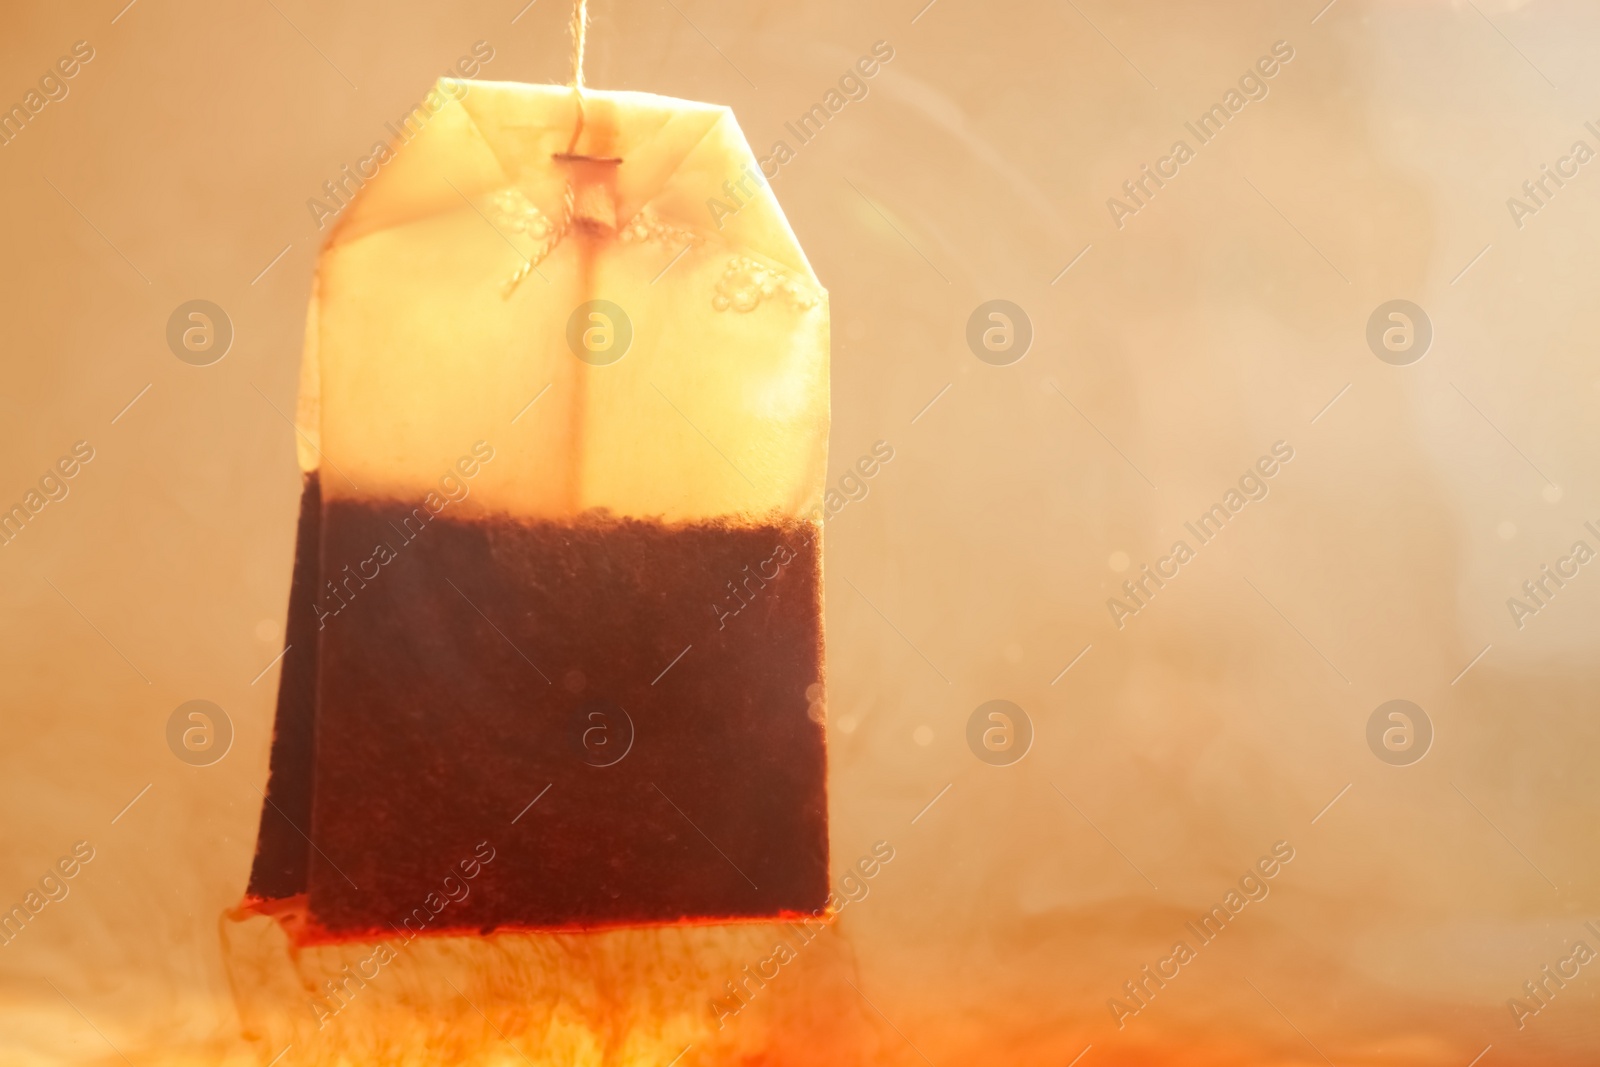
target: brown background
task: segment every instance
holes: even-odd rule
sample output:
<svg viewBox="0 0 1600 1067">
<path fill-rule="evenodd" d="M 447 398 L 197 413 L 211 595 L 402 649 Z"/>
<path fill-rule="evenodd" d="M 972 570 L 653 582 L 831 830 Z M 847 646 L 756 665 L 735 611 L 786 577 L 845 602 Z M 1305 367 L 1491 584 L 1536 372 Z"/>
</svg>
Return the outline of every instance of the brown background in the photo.
<svg viewBox="0 0 1600 1067">
<path fill-rule="evenodd" d="M 598 0 L 587 71 L 591 84 L 731 104 L 759 155 L 880 39 L 896 56 L 773 184 L 833 303 L 833 480 L 881 438 L 897 455 L 828 529 L 832 847 L 840 865 L 888 839 L 898 855 L 839 923 L 848 1010 L 876 1035 L 863 1060 L 915 1063 L 1084 1063 L 1462 1064 L 1593 1062 L 1600 974 L 1588 967 L 1519 1032 L 1505 1003 L 1600 919 L 1594 651 L 1600 582 L 1587 568 L 1519 631 L 1504 602 L 1600 519 L 1592 262 L 1600 162 L 1592 162 L 1519 230 L 1505 202 L 1600 119 L 1595 10 L 1579 3 L 1178 3 L 725 5 Z M 0 905 L 10 907 L 78 839 L 97 856 L 0 958 L 0 1058 L 9 1063 L 267 1062 L 281 1046 L 242 1032 L 218 926 L 244 887 L 264 778 L 276 668 L 255 680 L 280 649 L 298 489 L 291 425 L 304 306 L 320 236 L 305 203 L 479 39 L 495 48 L 484 78 L 561 82 L 567 75 L 564 5 L 191 3 L 10 6 L 0 17 L 0 103 L 10 104 L 81 38 L 97 55 L 0 156 L 0 310 L 7 344 L 0 401 L 0 504 L 8 507 L 80 439 L 96 457 L 0 556 L 4 726 L 0 746 Z M 1271 487 L 1120 632 L 1106 610 L 1124 553 L 1137 570 L 1280 438 L 1297 452 Z M 1272 889 L 1120 1031 L 1105 1004 L 1278 839 L 1298 850 Z M 1296 58 L 1122 230 L 1105 202 L 1281 39 Z M 1038 735 L 1024 761 L 1002 769 L 975 760 L 963 736 L 973 708 L 1000 696 L 1027 709 Z M 1025 307 L 1036 333 L 1027 358 L 1005 369 L 979 363 L 963 340 L 972 309 L 997 296 Z M 1425 360 L 1401 369 L 1376 360 L 1363 338 L 1373 308 L 1402 296 L 1426 308 L 1436 336 Z M 167 316 L 197 296 L 222 304 L 238 332 L 225 360 L 191 368 L 165 348 Z M 1366 749 L 1367 716 L 1393 697 L 1424 706 L 1438 735 L 1422 763 L 1394 769 Z M 225 707 L 237 734 L 225 760 L 193 769 L 166 750 L 166 718 L 193 697 Z M 308 1038 L 283 1063 L 325 1061 Z M 801 981 L 763 1002 L 814 995 Z M 782 1054 L 804 1058 L 805 1026 Z"/>
</svg>

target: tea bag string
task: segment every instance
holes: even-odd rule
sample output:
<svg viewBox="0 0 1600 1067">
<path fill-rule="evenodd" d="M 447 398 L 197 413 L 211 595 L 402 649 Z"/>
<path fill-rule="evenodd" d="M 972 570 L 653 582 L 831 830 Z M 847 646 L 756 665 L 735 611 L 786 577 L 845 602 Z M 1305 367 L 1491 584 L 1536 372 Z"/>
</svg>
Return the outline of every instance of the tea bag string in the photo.
<svg viewBox="0 0 1600 1067">
<path fill-rule="evenodd" d="M 572 37 L 572 77 L 570 83 L 574 91 L 577 111 L 576 120 L 567 151 L 569 155 L 574 154 L 584 126 L 583 92 L 584 86 L 583 66 L 586 42 L 587 17 L 587 0 L 574 0 L 570 29 Z"/>
<path fill-rule="evenodd" d="M 553 158 L 557 160 L 571 160 L 576 158 L 576 147 L 584 128 L 583 79 L 583 64 L 586 40 L 587 16 L 587 0 L 574 0 L 570 26 L 573 44 L 572 55 L 572 76 L 569 84 L 573 90 L 576 112 L 574 127 L 565 153 L 554 153 Z M 541 249 L 523 263 L 501 288 L 502 299 L 509 299 L 526 277 L 536 269 L 536 263 L 567 235 L 574 223 L 575 213 L 575 192 L 569 175 L 564 194 L 564 209 L 561 221 L 552 231 L 546 229 L 546 240 Z"/>
<path fill-rule="evenodd" d="M 587 0 L 574 0 L 573 10 L 570 28 L 573 40 L 572 59 L 572 78 L 570 83 L 580 95 L 584 87 L 583 65 L 586 41 L 587 17 Z"/>
</svg>

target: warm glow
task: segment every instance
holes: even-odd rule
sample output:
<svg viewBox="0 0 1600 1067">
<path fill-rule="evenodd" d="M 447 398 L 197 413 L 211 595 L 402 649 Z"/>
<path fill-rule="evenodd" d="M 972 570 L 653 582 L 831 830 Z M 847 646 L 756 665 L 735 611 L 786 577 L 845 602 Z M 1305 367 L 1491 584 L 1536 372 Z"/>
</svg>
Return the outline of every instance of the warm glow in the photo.
<svg viewBox="0 0 1600 1067">
<path fill-rule="evenodd" d="M 108 3 L 9 5 L 0 35 L 0 409 L 0 1067 L 1591 1067 L 1600 1062 L 1600 710 L 1600 373 L 1594 244 L 1600 219 L 1600 10 L 1533 0 L 747 2 L 591 0 L 584 130 L 568 81 L 570 3 Z M 307 864 L 310 893 L 250 894 L 281 693 L 305 698 L 311 649 L 286 623 L 306 472 L 345 515 L 337 559 L 369 567 L 380 504 L 449 499 L 417 545 L 460 592 L 386 562 L 324 634 L 345 710 L 376 694 L 406 716 L 337 716 L 340 744 L 307 756 L 338 816 L 279 839 Z M 633 755 L 561 780 L 541 763 L 586 742 L 542 728 L 613 684 L 640 695 Z M 761 535 L 760 552 L 610 554 L 576 542 L 641 529 Z M 634 333 L 619 362 L 579 357 L 568 328 L 603 356 L 620 323 L 572 315 L 591 296 L 626 307 Z M 620 588 L 657 590 L 644 624 L 582 613 Z M 499 852 L 456 900 L 442 881 L 484 839 Z M 832 911 L 784 920 L 769 868 Z M 314 927 L 318 878 L 347 926 Z M 626 851 L 584 832 L 586 817 L 630 832 Z"/>
</svg>

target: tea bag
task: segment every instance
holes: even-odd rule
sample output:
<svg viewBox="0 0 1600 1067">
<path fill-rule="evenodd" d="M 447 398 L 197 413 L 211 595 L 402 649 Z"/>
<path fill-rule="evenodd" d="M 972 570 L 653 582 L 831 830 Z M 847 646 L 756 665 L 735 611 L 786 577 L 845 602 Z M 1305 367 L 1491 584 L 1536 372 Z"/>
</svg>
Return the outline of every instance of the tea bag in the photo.
<svg viewBox="0 0 1600 1067">
<path fill-rule="evenodd" d="M 552 929 L 810 915 L 828 898 L 820 542 L 828 421 L 828 302 L 728 109 L 636 93 L 441 81 L 420 120 L 345 207 L 319 261 L 302 372 L 298 435 L 305 482 L 270 777 L 248 900 L 289 920 L 302 941 L 420 930 Z"/>
</svg>

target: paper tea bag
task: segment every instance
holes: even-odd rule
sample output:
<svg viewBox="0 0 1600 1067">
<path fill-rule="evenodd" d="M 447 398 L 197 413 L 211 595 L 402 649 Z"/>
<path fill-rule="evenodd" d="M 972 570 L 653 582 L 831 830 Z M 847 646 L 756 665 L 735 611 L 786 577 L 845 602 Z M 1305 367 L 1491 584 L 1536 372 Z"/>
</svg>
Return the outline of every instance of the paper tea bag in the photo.
<svg viewBox="0 0 1600 1067">
<path fill-rule="evenodd" d="M 829 397 L 827 300 L 728 109 L 643 94 L 443 81 L 344 208 L 319 261 L 302 372 L 298 435 L 305 481 L 271 771 L 248 902 L 281 915 L 302 942 L 410 930 L 552 929 L 810 915 L 828 898 L 820 545 Z"/>
</svg>

